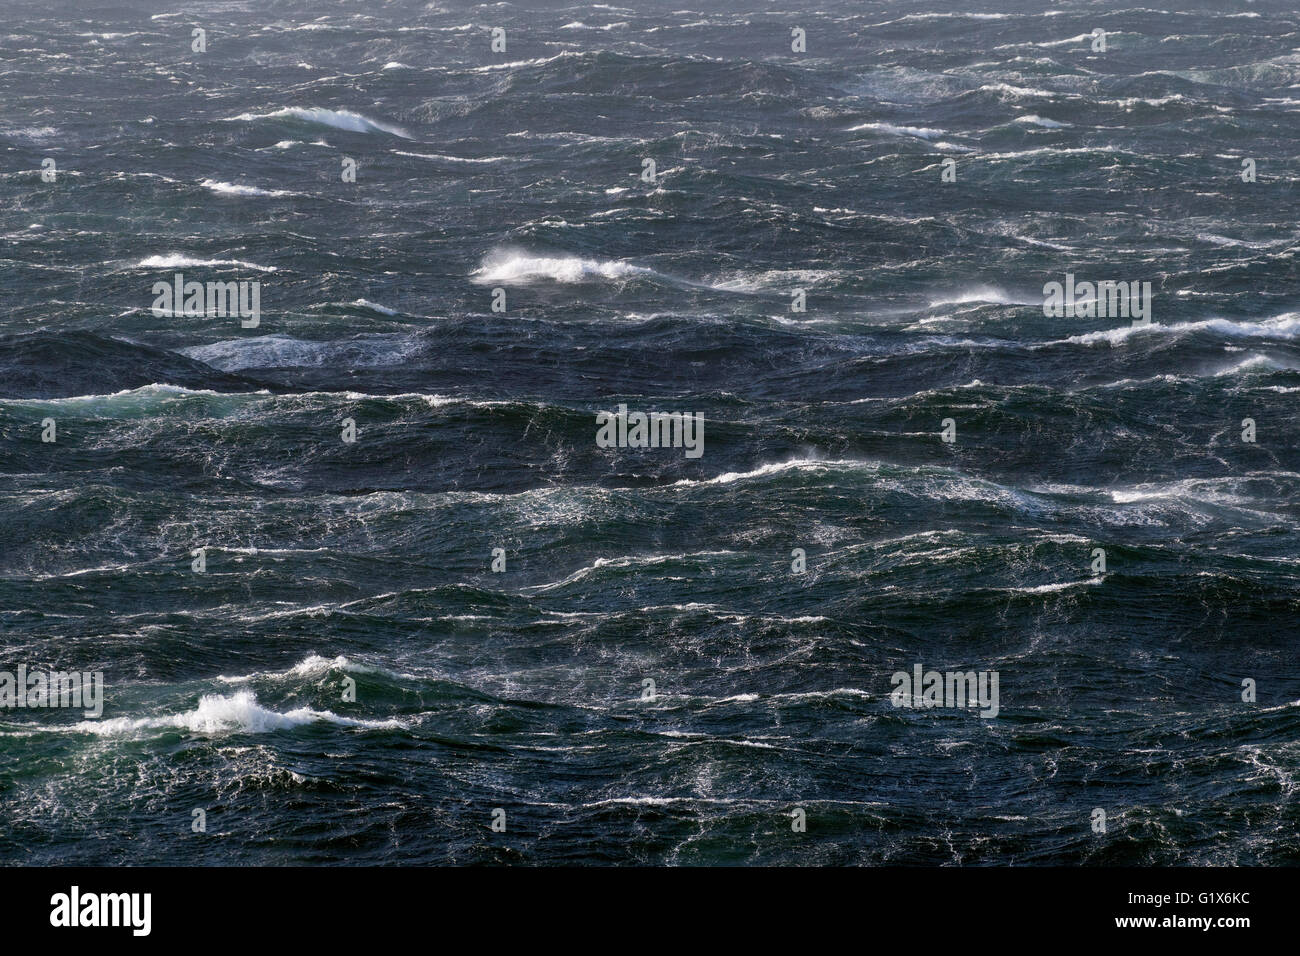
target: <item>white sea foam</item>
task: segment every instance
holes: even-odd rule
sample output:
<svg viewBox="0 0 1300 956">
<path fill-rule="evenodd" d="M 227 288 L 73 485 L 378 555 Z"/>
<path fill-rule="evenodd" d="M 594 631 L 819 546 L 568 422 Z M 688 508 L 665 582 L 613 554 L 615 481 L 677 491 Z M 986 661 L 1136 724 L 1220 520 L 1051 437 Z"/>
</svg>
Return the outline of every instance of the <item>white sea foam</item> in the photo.
<svg viewBox="0 0 1300 956">
<path fill-rule="evenodd" d="M 1017 299 L 1002 290 L 992 286 L 977 286 L 948 295 L 943 298 L 931 300 L 928 308 L 937 308 L 955 305 L 982 304 L 1013 305 L 1029 305 L 1038 304 Z"/>
<path fill-rule="evenodd" d="M 930 140 L 939 136 L 950 135 L 943 129 L 901 126 L 880 122 L 862 124 L 849 128 L 846 132 L 854 132 L 868 130 L 896 135 L 905 135 Z"/>
<path fill-rule="evenodd" d="M 1240 361 L 1213 373 L 1213 377 L 1237 377 L 1252 372 L 1264 372 L 1282 370 L 1294 370 L 1294 366 L 1285 365 L 1266 355 L 1252 355 Z"/>
<path fill-rule="evenodd" d="M 352 303 L 355 306 L 368 309 L 381 314 L 391 316 L 395 316 L 400 314 L 398 311 L 383 305 L 363 298 L 359 298 Z"/>
<path fill-rule="evenodd" d="M 978 90 L 1016 99 L 1029 97 L 1048 98 L 1068 97 L 1072 94 L 1064 94 L 1049 90 L 1031 87 L 1021 87 L 1003 82 L 998 82 L 982 85 Z"/>
<path fill-rule="evenodd" d="M 150 256 L 136 263 L 132 268 L 143 269 L 175 269 L 197 267 L 231 267 L 248 269 L 264 272 L 277 272 L 276 267 L 262 265 L 242 260 L 214 259 L 204 259 L 192 257 L 181 253 L 169 253 L 167 254 Z"/>
<path fill-rule="evenodd" d="M 337 656 L 331 659 L 312 654 L 285 672 L 259 673 L 235 676 L 218 676 L 216 680 L 223 683 L 238 684 L 260 679 L 313 678 L 320 678 L 335 670 L 365 674 L 378 672 L 376 668 L 356 663 L 344 656 Z"/>
<path fill-rule="evenodd" d="M 226 340 L 180 350 L 181 354 L 225 371 L 264 367 L 291 367 L 306 364 L 317 364 L 310 359 L 318 359 L 323 350 L 323 343 L 306 341 L 279 334 L 232 340 Z"/>
<path fill-rule="evenodd" d="M 238 732 L 260 733 L 291 728 L 317 722 L 327 722 L 335 725 L 373 729 L 401 728 L 402 722 L 395 720 L 366 720 L 344 717 L 329 711 L 319 711 L 304 707 L 282 712 L 273 711 L 258 704 L 255 695 L 248 691 L 239 691 L 232 695 L 204 695 L 194 709 L 177 714 L 136 718 L 125 717 L 92 721 L 82 721 L 72 725 L 72 730 L 107 736 L 127 735 L 144 730 L 178 729 L 203 734 Z"/>
<path fill-rule="evenodd" d="M 1091 34 L 1081 34 L 1070 37 L 1051 41 L 1040 41 L 1031 45 L 1047 48 L 1062 46 L 1073 46 L 1089 42 L 1093 39 Z"/>
<path fill-rule="evenodd" d="M 1080 587 L 1089 587 L 1102 584 L 1105 579 L 1099 576 L 1094 578 L 1045 584 L 1041 585 L 1003 588 L 998 590 L 1024 594 L 1033 594 L 1054 593 Z"/>
<path fill-rule="evenodd" d="M 739 275 L 714 280 L 709 287 L 722 291 L 730 291 L 755 293 L 774 288 L 784 290 L 792 287 L 807 288 L 838 277 L 843 274 L 833 270 L 771 270 L 760 273 L 743 273 Z"/>
<path fill-rule="evenodd" d="M 1258 504 L 1256 499 L 1237 493 L 1242 480 L 1236 477 L 1227 478 L 1188 479 L 1159 483 L 1143 483 L 1125 488 L 1112 489 L 1107 493 L 1114 503 L 1123 505 L 1153 502 L 1177 502 L 1180 511 L 1190 504 L 1201 506 L 1235 507 L 1249 510 L 1252 505 Z"/>
<path fill-rule="evenodd" d="M 624 556 L 613 558 L 598 558 L 590 565 L 576 571 L 559 581 L 548 584 L 528 586 L 522 589 L 527 592 L 541 592 L 555 589 L 582 579 L 604 568 L 622 568 L 659 565 L 671 562 L 695 559 L 709 559 L 736 555 L 731 551 L 703 551 L 694 553 L 641 555 Z M 680 610 L 708 609 L 708 605 L 682 605 L 674 608 Z"/>
<path fill-rule="evenodd" d="M 224 371 L 234 371 L 253 368 L 317 367 L 345 360 L 350 368 L 377 367 L 400 362 L 420 349 L 420 342 L 406 335 L 394 333 L 379 333 L 342 340 L 321 342 L 299 339 L 281 334 L 218 341 L 181 350 L 182 354 Z"/>
<path fill-rule="evenodd" d="M 148 385 L 108 393 L 88 394 L 55 398 L 4 399 L 6 404 L 26 404 L 34 406 L 51 405 L 59 406 L 77 403 L 90 403 L 124 398 L 180 397 L 199 396 L 227 399 L 237 399 L 249 396 L 270 396 L 270 392 L 266 390 L 250 392 L 222 392 L 206 389 L 193 389 L 166 383 L 153 383 Z"/>
<path fill-rule="evenodd" d="M 1069 128 L 1072 124 L 1053 120 L 1032 114 L 1028 114 L 1017 117 L 1013 122 L 1018 124 L 1038 126 L 1044 128 L 1054 129 L 1059 128 Z"/>
<path fill-rule="evenodd" d="M 579 21 L 573 21 L 558 28 L 562 30 L 593 30 L 610 31 L 628 26 L 627 21 L 622 21 L 599 26 L 591 26 Z"/>
<path fill-rule="evenodd" d="M 208 179 L 204 179 L 200 185 L 220 195 L 231 195 L 247 197 L 280 197 L 296 195 L 292 192 L 284 190 L 266 189 L 258 187 L 240 184 L 235 184 Z"/>
<path fill-rule="evenodd" d="M 1198 331 L 1209 331 L 1236 338 L 1257 338 L 1293 340 L 1300 336 L 1300 313 L 1286 313 L 1258 322 L 1240 322 L 1223 319 L 1214 319 L 1168 325 L 1153 323 L 1149 325 L 1127 326 L 1075 335 L 1059 341 L 1046 344 L 1054 345 L 1063 343 L 1093 345 L 1100 344 L 1119 345 L 1138 335 L 1173 335 Z"/>
<path fill-rule="evenodd" d="M 912 22 L 925 22 L 933 20 L 960 19 L 985 20 L 1000 20 L 1010 18 L 1013 14 L 1003 13 L 979 13 L 963 11 L 959 12 L 932 12 L 907 14 L 897 18 L 870 25 L 871 30 L 877 28 L 894 24 Z"/>
<path fill-rule="evenodd" d="M 565 50 L 553 56 L 496 64 L 490 64 L 483 66 L 471 68 L 468 72 L 496 72 L 524 67 L 542 66 L 565 57 L 579 57 L 584 54 L 578 52 Z"/>
<path fill-rule="evenodd" d="M 776 474 L 792 470 L 824 470 L 866 468 L 876 468 L 876 463 L 854 460 L 793 459 L 785 462 L 766 464 L 747 472 L 728 472 L 709 479 L 681 479 L 674 484 L 682 486 L 730 484 L 739 481 Z"/>
<path fill-rule="evenodd" d="M 293 119 L 331 127 L 349 132 L 368 133 L 382 132 L 408 139 L 412 138 L 406 131 L 395 125 L 381 122 L 348 110 L 334 110 L 317 107 L 307 108 L 291 107 L 260 114 L 246 113 L 230 118 L 230 121 L 243 121 L 248 122 L 272 119 Z"/>
<path fill-rule="evenodd" d="M 987 154 L 983 158 L 990 160 L 1022 159 L 1042 155 L 1060 156 L 1074 154 L 1097 153 L 1116 153 L 1122 151 L 1112 145 L 1103 146 L 1062 148 L 1054 147 L 1041 147 L 1005 153 L 997 153 Z"/>
<path fill-rule="evenodd" d="M 653 277 L 666 278 L 652 269 L 617 260 L 600 260 L 571 256 L 532 255 L 520 252 L 504 251 L 490 254 L 470 277 L 477 284 L 498 284 L 507 285 L 526 284 L 539 280 L 548 280 L 564 284 L 571 284 L 605 279 L 624 280 L 636 277 Z"/>
<path fill-rule="evenodd" d="M 398 150 L 391 150 L 396 155 L 435 161 L 470 164 L 488 164 L 506 161 L 509 157 L 501 156 L 493 156 L 473 158 L 460 157 L 443 154 L 433 154 L 417 153 Z"/>
</svg>

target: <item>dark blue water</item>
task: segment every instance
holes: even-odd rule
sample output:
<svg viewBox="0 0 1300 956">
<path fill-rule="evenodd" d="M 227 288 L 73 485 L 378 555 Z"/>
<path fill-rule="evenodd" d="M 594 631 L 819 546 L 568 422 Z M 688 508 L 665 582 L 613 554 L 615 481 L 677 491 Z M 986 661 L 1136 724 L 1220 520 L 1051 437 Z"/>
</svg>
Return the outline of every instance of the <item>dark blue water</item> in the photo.
<svg viewBox="0 0 1300 956">
<path fill-rule="evenodd" d="M 104 672 L 103 718 L 68 710 L 0 710 L 0 861 L 8 863 L 292 863 L 1275 864 L 1300 862 L 1300 630 L 1300 238 L 1300 14 L 1290 2 L 1199 2 L 1168 11 L 1111 2 L 859 2 L 606 5 L 9 0 L 0 14 L 0 283 L 0 666 Z M 599 447 L 595 415 L 618 407 L 704 415 L 704 450 Z M 1152 319 L 1044 316 L 1043 286 L 1065 277 L 1151 283 Z M 915 668 L 998 673 L 999 710 L 894 707 L 891 675 Z M 260 282 L 260 317 L 154 315 L 154 283 L 186 280 Z"/>
</svg>

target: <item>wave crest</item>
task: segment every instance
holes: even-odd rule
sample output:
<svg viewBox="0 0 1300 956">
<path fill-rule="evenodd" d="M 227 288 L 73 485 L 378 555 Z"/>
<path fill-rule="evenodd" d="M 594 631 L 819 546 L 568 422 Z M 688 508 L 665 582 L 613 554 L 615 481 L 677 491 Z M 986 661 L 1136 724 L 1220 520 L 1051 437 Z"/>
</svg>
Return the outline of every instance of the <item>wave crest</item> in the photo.
<svg viewBox="0 0 1300 956">
<path fill-rule="evenodd" d="M 382 132 L 408 139 L 412 138 L 406 131 L 395 125 L 378 121 L 349 110 L 335 110 L 318 107 L 305 108 L 291 107 L 260 114 L 246 113 L 230 118 L 230 121 L 252 122 L 271 119 L 288 119 L 327 126 L 345 131 L 368 134 Z"/>
<path fill-rule="evenodd" d="M 564 284 L 572 284 L 602 280 L 624 280 L 639 277 L 668 278 L 652 269 L 617 260 L 602 260 L 588 259 L 577 256 L 541 256 L 515 251 L 503 251 L 490 254 L 471 276 L 472 281 L 481 284 L 515 285 L 528 283 L 541 279 Z"/>
<path fill-rule="evenodd" d="M 328 711 L 319 711 L 303 707 L 280 713 L 261 706 L 252 692 L 240 691 L 230 695 L 203 695 L 195 709 L 181 713 L 156 717 L 128 718 L 77 722 L 72 730 L 106 736 L 124 735 L 143 730 L 164 729 L 178 729 L 205 734 L 232 732 L 260 733 L 292 728 L 315 722 L 328 722 L 336 725 L 374 729 L 391 729 L 403 727 L 400 721 L 392 720 L 375 721 L 344 717 Z"/>
</svg>

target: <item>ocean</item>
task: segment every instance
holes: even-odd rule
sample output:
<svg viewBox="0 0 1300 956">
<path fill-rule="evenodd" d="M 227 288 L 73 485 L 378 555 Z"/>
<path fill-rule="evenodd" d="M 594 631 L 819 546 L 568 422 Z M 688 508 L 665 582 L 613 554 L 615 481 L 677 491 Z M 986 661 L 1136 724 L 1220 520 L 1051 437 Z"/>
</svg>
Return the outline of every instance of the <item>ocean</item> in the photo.
<svg viewBox="0 0 1300 956">
<path fill-rule="evenodd" d="M 1166 10 L 1111 0 L 597 4 L 307 0 L 7 0 L 0 16 L 0 288 L 0 864 L 1279 865 L 1300 863 L 1300 532 L 1300 10 L 1281 0 L 1194 0 Z M 30 675 L 94 675 L 98 706 L 48 706 Z"/>
</svg>

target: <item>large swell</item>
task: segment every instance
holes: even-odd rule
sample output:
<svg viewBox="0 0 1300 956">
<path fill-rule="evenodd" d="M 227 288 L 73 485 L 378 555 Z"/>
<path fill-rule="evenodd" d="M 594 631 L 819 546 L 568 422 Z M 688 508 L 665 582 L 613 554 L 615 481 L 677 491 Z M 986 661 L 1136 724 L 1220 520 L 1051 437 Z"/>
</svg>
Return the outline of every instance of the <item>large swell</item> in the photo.
<svg viewBox="0 0 1300 956">
<path fill-rule="evenodd" d="M 615 5 L 256 2 L 84 5 L 11 0 L 0 34 L 4 312 L 0 318 L 0 666 L 103 671 L 108 688 L 102 719 L 67 711 L 0 710 L 0 861 L 8 863 L 637 863 L 1182 864 L 1299 862 L 1300 676 L 1296 653 L 1300 559 L 1299 17 L 1292 2 L 1131 4 L 826 0 L 799 12 L 720 2 Z M 892 707 L 890 674 L 914 667 L 999 672 L 1000 714 Z M 704 414 L 705 454 L 597 447 L 594 415 L 618 407 Z M 1154 321 L 1044 317 L 1041 287 L 1064 276 L 1151 282 Z M 154 316 L 152 286 L 179 271 L 196 280 L 259 280 L 262 319 Z M 207 26 L 207 53 L 191 51 L 193 27 Z M 490 51 L 493 26 L 506 28 L 507 52 Z"/>
</svg>

